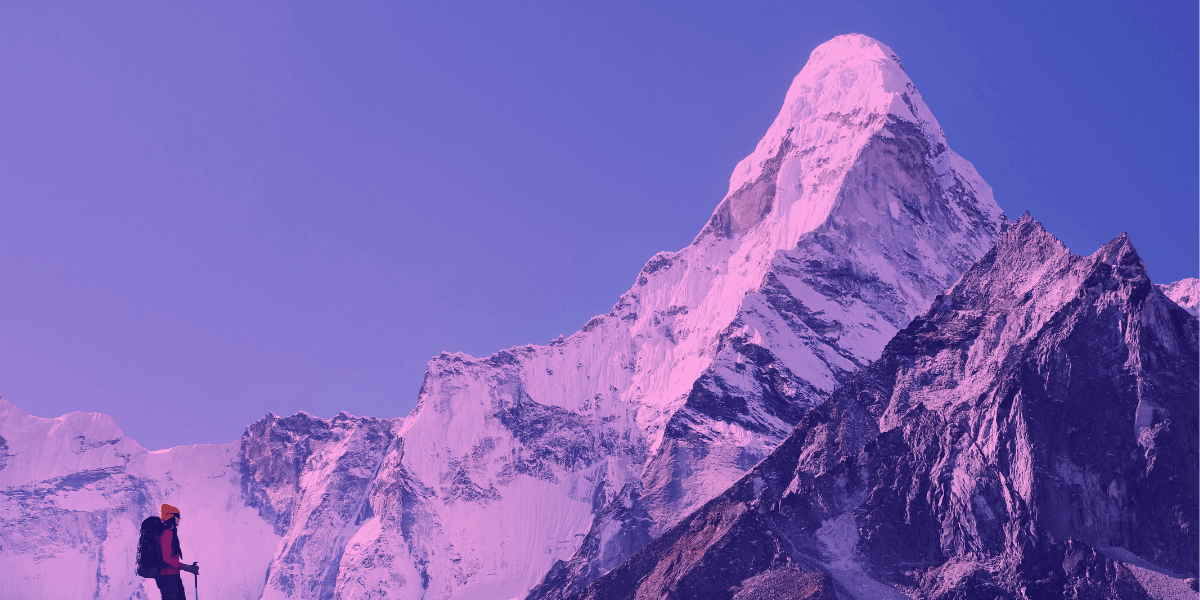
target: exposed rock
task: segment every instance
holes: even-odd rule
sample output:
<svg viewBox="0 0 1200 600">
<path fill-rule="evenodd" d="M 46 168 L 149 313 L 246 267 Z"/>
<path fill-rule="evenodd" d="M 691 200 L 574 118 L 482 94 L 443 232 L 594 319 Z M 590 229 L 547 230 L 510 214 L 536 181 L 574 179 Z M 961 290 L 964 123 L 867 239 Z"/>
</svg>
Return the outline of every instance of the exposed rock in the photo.
<svg viewBox="0 0 1200 600">
<path fill-rule="evenodd" d="M 1151 598 L 1134 569 L 1151 569 L 1182 585 L 1196 575 L 1198 544 L 1198 327 L 1196 319 L 1153 288 L 1130 240 L 1122 235 L 1088 257 L 1075 256 L 1026 214 L 953 288 L 891 341 L 880 359 L 851 378 L 828 401 L 808 412 L 785 442 L 739 482 L 587 588 L 579 598 L 687 597 L 695 581 L 704 580 L 710 589 L 728 590 L 784 564 L 829 573 L 842 597 L 999 598 Z"/>
</svg>

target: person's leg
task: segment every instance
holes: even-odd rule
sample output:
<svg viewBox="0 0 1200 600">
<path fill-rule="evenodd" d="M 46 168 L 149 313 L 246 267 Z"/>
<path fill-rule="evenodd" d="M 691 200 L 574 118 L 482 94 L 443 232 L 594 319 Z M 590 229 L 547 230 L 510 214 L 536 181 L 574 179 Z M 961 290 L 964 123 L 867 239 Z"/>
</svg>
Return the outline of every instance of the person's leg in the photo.
<svg viewBox="0 0 1200 600">
<path fill-rule="evenodd" d="M 186 600 L 186 593 L 184 584 L 182 580 L 182 575 L 175 575 L 174 578 L 177 592 L 176 590 L 178 600 Z"/>
<path fill-rule="evenodd" d="M 185 593 L 185 589 L 180 575 L 166 575 L 155 577 L 156 584 L 160 591 L 162 600 L 186 600 Z"/>
<path fill-rule="evenodd" d="M 163 600 L 167 600 L 170 596 L 168 590 L 171 589 L 168 580 L 168 576 L 161 576 L 161 575 L 154 578 L 156 585 L 160 592 L 160 596 Z"/>
</svg>

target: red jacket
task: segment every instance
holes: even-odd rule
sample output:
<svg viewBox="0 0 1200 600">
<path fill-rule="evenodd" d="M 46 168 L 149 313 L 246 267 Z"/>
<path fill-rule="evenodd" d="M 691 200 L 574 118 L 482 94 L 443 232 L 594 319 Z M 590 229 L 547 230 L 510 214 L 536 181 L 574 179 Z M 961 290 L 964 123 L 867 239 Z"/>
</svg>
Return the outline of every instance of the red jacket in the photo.
<svg viewBox="0 0 1200 600">
<path fill-rule="evenodd" d="M 172 555 L 173 530 L 167 529 L 160 535 L 160 544 L 163 560 L 168 566 L 162 568 L 159 575 L 174 575 L 179 574 L 182 567 L 186 565 L 180 561 L 181 557 Z"/>
</svg>

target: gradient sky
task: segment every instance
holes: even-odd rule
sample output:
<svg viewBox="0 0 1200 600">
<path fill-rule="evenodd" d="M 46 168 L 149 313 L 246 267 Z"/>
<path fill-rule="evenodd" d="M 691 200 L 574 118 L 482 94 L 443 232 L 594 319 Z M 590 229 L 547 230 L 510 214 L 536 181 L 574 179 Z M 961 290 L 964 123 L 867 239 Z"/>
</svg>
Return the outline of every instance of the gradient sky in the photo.
<svg viewBox="0 0 1200 600">
<path fill-rule="evenodd" d="M 986 10 L 956 2 L 520 3 L 303 3 L 231 2 L 4 3 L 0 13 L 0 392 L 30 414 L 53 417 L 74 410 L 106 412 L 147 448 L 237 440 L 246 425 L 268 412 L 404 416 L 414 405 L 427 359 L 446 349 L 481 356 L 515 345 L 546 342 L 609 310 L 650 255 L 687 246 L 721 199 L 734 164 L 751 151 L 780 108 L 785 92 L 815 46 L 840 33 L 873 35 L 896 50 L 958 153 L 974 163 L 1011 219 L 1027 209 L 1077 253 L 1087 254 L 1127 230 L 1158 283 L 1198 275 L 1197 3 L 1136 3 L 998 3 Z"/>
</svg>

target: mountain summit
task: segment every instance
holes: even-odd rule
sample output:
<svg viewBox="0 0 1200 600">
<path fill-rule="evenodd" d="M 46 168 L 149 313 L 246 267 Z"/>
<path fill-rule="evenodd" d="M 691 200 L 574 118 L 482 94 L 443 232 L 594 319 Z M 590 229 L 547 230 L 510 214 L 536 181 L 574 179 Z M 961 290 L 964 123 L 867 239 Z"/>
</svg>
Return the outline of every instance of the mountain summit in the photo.
<svg viewBox="0 0 1200 600">
<path fill-rule="evenodd" d="M 631 479 L 594 522 L 577 555 L 553 568 L 530 598 L 557 597 L 610 570 L 652 538 L 717 493 L 766 455 L 804 414 L 855 371 L 877 357 L 887 341 L 992 245 L 1006 221 L 986 185 L 970 164 L 947 148 L 944 135 L 890 48 L 866 36 L 846 34 L 818 47 L 789 90 L 783 109 L 753 153 L 736 166 L 728 194 L 692 245 L 679 252 L 658 254 L 643 271 L 638 285 L 622 298 L 617 316 L 678 313 L 690 318 L 671 320 L 669 353 L 645 368 L 646 373 L 681 375 L 676 386 L 631 390 L 650 453 L 639 477 Z M 633 318 L 635 338 L 658 342 L 650 327 L 660 327 L 659 319 Z"/>
</svg>

